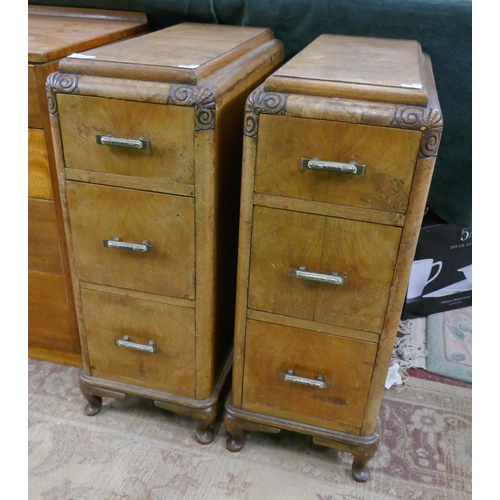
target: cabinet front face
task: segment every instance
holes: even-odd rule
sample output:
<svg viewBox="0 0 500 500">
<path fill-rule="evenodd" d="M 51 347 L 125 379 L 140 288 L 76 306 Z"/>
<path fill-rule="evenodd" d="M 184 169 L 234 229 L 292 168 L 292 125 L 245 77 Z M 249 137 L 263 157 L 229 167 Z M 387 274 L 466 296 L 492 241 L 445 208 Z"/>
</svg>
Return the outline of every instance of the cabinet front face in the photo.
<svg viewBox="0 0 500 500">
<path fill-rule="evenodd" d="M 337 430 L 355 432 L 361 426 L 378 344 L 339 337 L 298 329 L 249 320 L 247 323 L 243 396 L 243 408 L 252 411 Z"/>
<path fill-rule="evenodd" d="M 351 220 L 256 206 L 254 210 L 251 251 L 248 307 L 252 309 L 359 330 L 381 333 L 401 234 L 400 228 Z"/>
<path fill-rule="evenodd" d="M 255 185 L 255 191 L 259 193 L 379 210 L 402 213 L 406 211 L 421 136 L 421 132 L 390 128 L 293 117 L 261 114 L 260 118 Z M 354 164 L 364 167 L 359 169 Z"/>
<path fill-rule="evenodd" d="M 189 184 L 194 184 L 194 120 L 193 108 L 83 96 L 58 95 L 57 97 L 66 168 L 168 181 Z"/>
<path fill-rule="evenodd" d="M 49 200 L 53 198 L 52 188 L 47 150 L 45 140 L 45 134 L 43 130 L 28 128 L 28 197 L 33 198 Z"/>
<path fill-rule="evenodd" d="M 37 86 L 35 70 L 34 66 L 28 63 L 28 127 L 41 128 L 43 127 L 43 122 L 41 109 L 40 102 L 38 98 Z"/>
<path fill-rule="evenodd" d="M 192 198 L 73 182 L 67 182 L 66 189 L 73 241 L 76 272 L 80 280 L 95 283 L 188 299 L 195 299 L 194 252 L 194 202 Z"/>
<path fill-rule="evenodd" d="M 151 389 L 169 392 L 182 396 L 193 397 L 195 392 L 195 326 L 194 309 L 176 306 L 170 304 L 109 293 L 104 293 L 83 289 L 82 294 L 85 327 L 89 352 L 90 365 L 94 376 L 129 383 Z"/>
</svg>

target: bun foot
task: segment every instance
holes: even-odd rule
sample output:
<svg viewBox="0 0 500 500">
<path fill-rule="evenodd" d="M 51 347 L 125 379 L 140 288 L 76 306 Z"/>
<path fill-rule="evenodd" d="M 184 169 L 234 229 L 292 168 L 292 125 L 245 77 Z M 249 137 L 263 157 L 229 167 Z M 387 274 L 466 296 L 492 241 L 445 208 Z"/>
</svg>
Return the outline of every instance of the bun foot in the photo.
<svg viewBox="0 0 500 500">
<path fill-rule="evenodd" d="M 196 433 L 195 438 L 198 443 L 205 445 L 207 445 L 213 442 L 214 438 L 214 434 L 211 428 L 206 426 L 202 426 L 198 424 L 196 429 Z"/>
<path fill-rule="evenodd" d="M 355 481 L 362 483 L 366 482 L 370 476 L 370 473 L 367 467 L 361 468 L 355 468 L 353 465 L 352 470 L 352 476 Z"/>
<path fill-rule="evenodd" d="M 241 451 L 245 445 L 246 437 L 242 432 L 240 435 L 236 436 L 229 436 L 226 442 L 226 446 L 228 451 L 233 452 L 233 453 Z"/>
<path fill-rule="evenodd" d="M 93 416 L 97 414 L 101 409 L 102 405 L 102 398 L 100 397 L 94 396 L 92 397 L 93 401 L 90 401 L 88 397 L 89 403 L 85 406 L 84 411 L 85 415 L 89 416 Z"/>
<path fill-rule="evenodd" d="M 102 404 L 102 397 L 97 395 L 93 394 L 92 387 L 80 379 L 80 384 L 79 382 L 80 389 L 82 394 L 88 402 L 84 409 L 84 413 L 88 416 L 93 416 L 97 414 L 101 410 Z"/>
<path fill-rule="evenodd" d="M 352 466 L 352 476 L 355 481 L 360 482 L 365 482 L 369 479 L 370 475 L 369 470 L 367 466 L 368 461 L 373 457 L 378 447 L 378 437 L 377 441 L 371 446 L 367 448 L 359 448 L 351 451 L 352 456 L 353 454 L 354 460 Z"/>
</svg>

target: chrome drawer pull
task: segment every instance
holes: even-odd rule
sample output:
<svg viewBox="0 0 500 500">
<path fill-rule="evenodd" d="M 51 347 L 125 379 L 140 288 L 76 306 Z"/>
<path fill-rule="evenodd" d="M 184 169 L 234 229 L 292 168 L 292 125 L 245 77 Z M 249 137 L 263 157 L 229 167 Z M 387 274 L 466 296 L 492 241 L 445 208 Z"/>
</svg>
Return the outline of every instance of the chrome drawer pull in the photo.
<svg viewBox="0 0 500 500">
<path fill-rule="evenodd" d="M 150 141 L 141 138 L 137 139 L 132 139 L 115 137 L 111 135 L 101 135 L 97 134 L 96 139 L 97 143 L 101 145 L 112 146 L 144 150 L 150 150 Z"/>
<path fill-rule="evenodd" d="M 310 272 L 307 271 L 305 266 L 300 266 L 299 269 L 289 269 L 289 277 L 291 277 L 299 279 L 308 280 L 331 284 L 338 285 L 345 285 L 347 280 L 347 276 L 339 276 L 337 271 L 333 272 L 329 275 L 325 274 Z"/>
<path fill-rule="evenodd" d="M 319 158 L 308 159 L 302 158 L 301 161 L 301 168 L 312 170 L 315 170 L 342 173 L 356 175 L 364 175 L 366 171 L 366 165 L 360 165 L 353 161 L 346 163 L 323 161 L 319 160 Z"/>
<path fill-rule="evenodd" d="M 137 252 L 148 253 L 153 252 L 154 247 L 147 240 L 143 240 L 141 244 L 125 242 L 121 241 L 119 237 L 115 237 L 111 240 L 103 239 L 103 245 L 108 248 L 112 248 L 116 249 L 136 251 Z"/>
<path fill-rule="evenodd" d="M 301 377 L 295 375 L 293 370 L 289 369 L 286 373 L 282 372 L 279 372 L 279 379 L 288 382 L 296 383 L 309 386 L 314 387 L 321 389 L 326 389 L 330 387 L 330 382 L 326 382 L 323 377 L 324 376 L 318 375 L 316 379 L 312 379 Z"/>
<path fill-rule="evenodd" d="M 158 348 L 154 340 L 150 340 L 147 345 L 137 343 L 131 341 L 129 335 L 124 335 L 122 339 L 115 339 L 114 344 L 118 346 L 150 353 L 154 353 L 158 352 Z"/>
</svg>

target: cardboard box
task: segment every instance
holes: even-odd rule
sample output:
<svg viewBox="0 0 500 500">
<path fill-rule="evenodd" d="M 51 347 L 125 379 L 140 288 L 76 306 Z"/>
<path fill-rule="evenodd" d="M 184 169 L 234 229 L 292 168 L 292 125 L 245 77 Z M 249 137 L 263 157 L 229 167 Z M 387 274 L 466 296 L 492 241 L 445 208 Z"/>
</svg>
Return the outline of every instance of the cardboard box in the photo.
<svg viewBox="0 0 500 500">
<path fill-rule="evenodd" d="M 472 305 L 472 228 L 459 228 L 447 223 L 429 211 L 424 217 L 411 273 L 402 319 L 425 317 L 431 314 L 459 308 L 467 307 Z"/>
</svg>

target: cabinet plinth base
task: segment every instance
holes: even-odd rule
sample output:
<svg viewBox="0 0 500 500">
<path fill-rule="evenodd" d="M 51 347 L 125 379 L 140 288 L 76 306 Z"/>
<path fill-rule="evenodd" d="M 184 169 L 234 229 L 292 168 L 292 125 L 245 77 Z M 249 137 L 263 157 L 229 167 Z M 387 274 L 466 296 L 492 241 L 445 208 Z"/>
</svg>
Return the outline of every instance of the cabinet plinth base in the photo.
<svg viewBox="0 0 500 500">
<path fill-rule="evenodd" d="M 223 416 L 223 422 L 229 434 L 226 444 L 227 449 L 232 452 L 239 452 L 245 445 L 247 432 L 252 431 L 274 433 L 279 433 L 282 429 L 312 436 L 314 443 L 323 446 L 334 448 L 341 451 L 347 451 L 353 456 L 352 475 L 357 482 L 366 482 L 370 475 L 367 464 L 377 451 L 379 440 L 378 424 L 374 433 L 368 436 L 360 436 L 322 428 L 256 413 L 234 407 L 229 393 L 226 400 Z"/>
<path fill-rule="evenodd" d="M 113 381 L 90 376 L 80 370 L 79 383 L 82 394 L 88 402 L 84 409 L 84 413 L 89 416 L 94 416 L 101 410 L 103 397 L 109 397 L 117 399 L 123 399 L 128 395 L 134 395 L 154 400 L 154 405 L 180 415 L 190 417 L 196 421 L 195 430 L 195 440 L 201 444 L 210 444 L 214 438 L 213 424 L 217 418 L 222 395 L 231 370 L 232 362 L 232 353 L 229 354 L 211 397 L 199 400 L 183 397 Z"/>
</svg>

